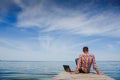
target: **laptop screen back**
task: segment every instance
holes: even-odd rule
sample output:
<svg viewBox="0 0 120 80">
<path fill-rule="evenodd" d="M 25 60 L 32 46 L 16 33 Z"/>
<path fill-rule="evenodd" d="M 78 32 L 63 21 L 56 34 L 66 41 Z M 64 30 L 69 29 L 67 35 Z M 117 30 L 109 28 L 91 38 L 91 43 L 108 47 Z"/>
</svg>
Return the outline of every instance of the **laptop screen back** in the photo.
<svg viewBox="0 0 120 80">
<path fill-rule="evenodd" d="M 69 66 L 70 65 L 63 65 L 65 71 L 67 72 L 71 72 L 71 70 Z"/>
</svg>

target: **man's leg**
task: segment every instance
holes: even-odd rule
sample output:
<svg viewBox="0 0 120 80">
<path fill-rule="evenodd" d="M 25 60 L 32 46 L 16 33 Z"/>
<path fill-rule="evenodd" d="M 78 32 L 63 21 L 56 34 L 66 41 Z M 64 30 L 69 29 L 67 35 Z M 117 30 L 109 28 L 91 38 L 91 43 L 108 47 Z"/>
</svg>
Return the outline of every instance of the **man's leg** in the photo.
<svg viewBox="0 0 120 80">
<path fill-rule="evenodd" d="M 78 63 L 78 59 L 80 58 L 76 58 L 75 60 L 76 66 Z"/>
<path fill-rule="evenodd" d="M 79 72 L 80 73 L 85 73 L 80 67 Z M 79 58 L 77 58 L 75 60 L 77 66 Z"/>
</svg>

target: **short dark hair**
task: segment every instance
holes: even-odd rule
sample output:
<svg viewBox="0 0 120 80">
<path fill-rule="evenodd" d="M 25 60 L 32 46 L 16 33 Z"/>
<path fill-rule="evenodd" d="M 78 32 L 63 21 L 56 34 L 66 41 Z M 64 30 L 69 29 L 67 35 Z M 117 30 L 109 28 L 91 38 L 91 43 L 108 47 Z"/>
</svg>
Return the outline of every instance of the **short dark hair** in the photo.
<svg viewBox="0 0 120 80">
<path fill-rule="evenodd" d="M 83 52 L 87 51 L 88 52 L 89 51 L 87 46 L 86 46 L 84 47 L 83 48 Z"/>
</svg>

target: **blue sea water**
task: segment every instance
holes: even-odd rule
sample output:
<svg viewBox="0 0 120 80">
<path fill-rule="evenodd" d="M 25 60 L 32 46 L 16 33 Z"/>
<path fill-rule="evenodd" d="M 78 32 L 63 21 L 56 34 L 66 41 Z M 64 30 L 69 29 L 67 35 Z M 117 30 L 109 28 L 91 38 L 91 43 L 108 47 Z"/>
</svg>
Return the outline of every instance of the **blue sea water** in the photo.
<svg viewBox="0 0 120 80">
<path fill-rule="evenodd" d="M 62 65 L 64 64 L 66 64 L 70 65 L 71 69 L 74 70 L 75 66 L 75 62 L 69 61 L 0 61 L 0 80 L 49 80 L 56 75 L 65 70 L 63 69 Z M 98 61 L 97 64 L 99 68 L 100 71 L 113 78 L 116 80 L 120 80 L 120 61 Z M 95 71 L 92 69 L 91 67 L 92 71 Z"/>
</svg>

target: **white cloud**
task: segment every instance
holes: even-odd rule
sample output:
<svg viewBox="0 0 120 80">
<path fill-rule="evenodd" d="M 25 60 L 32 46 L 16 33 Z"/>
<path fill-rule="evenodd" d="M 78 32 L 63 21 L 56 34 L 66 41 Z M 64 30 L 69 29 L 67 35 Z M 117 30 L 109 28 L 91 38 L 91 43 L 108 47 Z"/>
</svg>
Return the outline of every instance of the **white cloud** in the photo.
<svg viewBox="0 0 120 80">
<path fill-rule="evenodd" d="M 77 57 L 82 53 L 82 48 L 83 46 L 87 46 L 91 48 L 92 44 L 97 44 L 95 43 L 99 44 L 101 41 L 101 39 L 97 39 L 85 40 L 84 39 L 79 41 L 79 44 L 77 41 L 77 43 L 73 41 L 71 43 L 71 40 L 65 40 L 60 38 L 56 38 L 48 35 L 43 35 L 45 36 L 33 37 L 26 40 L 28 41 L 22 41 L 9 39 L 5 39 L 1 38 L 0 41 L 0 56 L 1 54 L 0 58 L 4 60 L 28 60 L 43 61 L 48 60 L 46 61 L 51 60 L 59 60 L 64 61 L 69 60 L 73 60 Z M 112 44 L 105 46 L 108 47 L 110 49 L 111 49 L 115 46 Z M 97 53 L 97 49 L 101 47 L 101 46 L 97 47 L 96 46 L 95 50 Z M 102 54 L 107 53 L 107 52 L 103 50 L 104 53 L 100 53 L 102 56 Z M 100 56 L 96 56 L 99 58 L 96 59 L 100 59 L 101 56 L 99 55 Z M 94 50 L 95 49 L 91 50 L 94 51 Z M 35 42 L 35 46 L 34 44 Z M 29 40 L 30 39 L 32 40 Z M 39 41 L 36 41 L 37 40 Z"/>
<path fill-rule="evenodd" d="M 107 45 L 108 49 L 114 49 L 114 46 L 111 44 L 109 44 Z"/>
<path fill-rule="evenodd" d="M 22 10 L 18 15 L 17 19 L 18 19 L 16 24 L 15 25 L 20 28 L 21 28 L 21 31 L 26 31 L 24 28 L 38 27 L 40 31 L 40 33 L 44 32 L 45 35 L 42 34 L 44 36 L 39 35 L 39 37 L 31 38 L 29 38 L 34 40 L 27 41 L 26 39 L 22 41 L 13 40 L 9 39 L 0 39 L 0 54 L 2 57 L 2 59 L 6 59 L 27 60 L 71 60 L 78 56 L 81 52 L 82 47 L 86 45 L 87 46 L 92 45 L 90 46 L 94 46 L 93 43 L 101 44 L 101 39 L 96 38 L 92 37 L 92 39 L 90 39 L 83 37 L 83 39 L 79 39 L 80 41 L 78 42 L 73 41 L 78 38 L 73 39 L 74 37 L 71 38 L 74 40 L 72 40 L 61 38 L 55 36 L 47 35 L 45 34 L 49 34 L 49 32 L 54 31 L 61 30 L 66 32 L 70 34 L 77 34 L 77 38 L 79 34 L 80 35 L 87 35 L 105 36 L 120 37 L 119 32 L 120 34 L 120 26 L 119 28 L 120 22 L 119 24 L 120 19 L 120 15 L 111 13 L 107 13 L 105 10 L 103 13 L 94 14 L 96 15 L 90 17 L 89 12 L 85 13 L 82 13 L 81 10 L 77 9 L 78 10 L 68 9 L 64 9 L 51 2 L 49 4 L 49 0 L 47 3 L 47 0 L 40 0 L 40 2 L 36 3 L 34 3 L 30 1 L 27 4 L 22 2 L 22 0 L 14 0 L 16 4 L 22 8 Z M 114 44 L 111 44 L 106 46 L 109 48 L 113 48 L 114 46 Z M 95 50 L 98 50 L 96 49 L 101 47 L 102 46 L 97 46 Z M 63 36 L 67 38 L 69 38 L 65 35 L 61 34 Z M 87 9 L 88 8 L 86 4 L 85 9 Z M 0 22 L 4 22 L 1 20 L 0 18 Z M 91 10 L 90 13 L 92 12 Z M 118 44 L 120 43 L 119 41 Z M 102 53 L 103 54 L 106 52 Z"/>
<path fill-rule="evenodd" d="M 48 36 L 42 36 L 38 38 L 31 38 L 35 40 L 32 40 L 32 44 L 31 42 L 29 40 L 27 41 L 20 41 L 14 40 L 8 39 L 10 40 L 4 39 L 1 38 L 0 41 L 1 46 L 0 47 L 0 56 L 1 54 L 0 58 L 4 60 L 33 60 L 37 61 L 36 60 L 40 61 L 44 60 L 42 61 L 47 60 L 47 61 L 50 60 L 70 60 L 75 57 L 71 57 L 72 54 L 76 52 L 75 48 L 76 47 L 72 45 L 74 44 L 70 44 L 67 40 L 67 42 L 65 41 L 59 40 L 61 39 L 56 39 L 52 37 Z M 37 40 L 38 40 L 38 42 L 34 42 Z M 34 43 L 36 43 L 36 45 L 33 44 Z"/>
<path fill-rule="evenodd" d="M 42 1 L 39 3 L 35 3 L 37 4 L 32 6 L 30 5 L 28 6 L 21 2 L 22 1 L 17 1 L 17 4 L 22 7 L 23 11 L 18 15 L 18 21 L 17 26 L 22 27 L 36 27 L 45 28 L 41 31 L 46 32 L 57 30 L 63 30 L 67 31 L 72 34 L 92 35 L 96 35 L 111 36 L 119 37 L 120 27 L 119 28 L 120 22 L 119 24 L 120 19 L 120 15 L 118 15 L 111 13 L 107 13 L 105 10 L 103 13 L 96 15 L 96 14 L 93 16 L 89 18 L 86 16 L 89 16 L 89 13 L 84 13 L 84 14 L 79 11 L 66 9 L 63 9 L 56 5 L 51 3 L 51 6 L 50 4 L 48 5 L 48 2 L 46 1 Z M 47 5 L 49 6 L 47 7 L 46 7 Z"/>
<path fill-rule="evenodd" d="M 11 49 L 26 50 L 29 50 L 30 48 L 30 46 L 28 45 L 26 45 L 26 43 L 21 41 L 13 40 L 1 39 L 0 42 L 1 45 L 2 43 L 3 47 L 6 47 L 7 45 L 7 49 L 9 47 Z"/>
<path fill-rule="evenodd" d="M 120 44 L 120 41 L 117 41 L 117 44 Z"/>
</svg>

